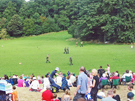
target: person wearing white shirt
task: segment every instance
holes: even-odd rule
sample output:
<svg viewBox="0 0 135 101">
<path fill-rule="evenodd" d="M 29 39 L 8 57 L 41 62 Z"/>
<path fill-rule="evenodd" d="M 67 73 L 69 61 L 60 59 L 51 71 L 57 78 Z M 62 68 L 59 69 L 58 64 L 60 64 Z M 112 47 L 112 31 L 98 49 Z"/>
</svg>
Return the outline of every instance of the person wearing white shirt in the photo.
<svg viewBox="0 0 135 101">
<path fill-rule="evenodd" d="M 71 73 L 70 77 L 69 81 L 70 80 L 72 84 L 76 81 L 76 77 L 72 75 L 74 74 Z"/>
<path fill-rule="evenodd" d="M 97 95 L 97 98 L 101 99 L 106 97 L 104 91 L 104 89 L 102 89 L 101 92 L 100 91 Z"/>
<path fill-rule="evenodd" d="M 47 85 L 50 85 L 49 76 L 50 75 L 46 75 L 45 79 L 44 77 L 43 89 L 46 90 Z"/>
<path fill-rule="evenodd" d="M 67 80 L 68 84 L 69 87 L 73 87 L 72 83 L 70 79 L 70 76 L 68 76 L 66 80 Z"/>
<path fill-rule="evenodd" d="M 37 91 L 39 88 L 39 83 L 36 79 L 36 77 L 33 77 L 33 80 L 30 86 L 31 90 L 33 91 Z"/>
</svg>

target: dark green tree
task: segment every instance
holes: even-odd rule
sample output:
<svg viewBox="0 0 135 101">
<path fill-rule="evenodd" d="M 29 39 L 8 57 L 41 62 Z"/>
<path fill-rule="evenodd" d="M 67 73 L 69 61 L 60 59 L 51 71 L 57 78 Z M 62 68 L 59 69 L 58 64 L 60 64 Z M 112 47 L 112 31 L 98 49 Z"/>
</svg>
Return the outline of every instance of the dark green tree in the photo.
<svg viewBox="0 0 135 101">
<path fill-rule="evenodd" d="M 1 18 L 0 21 L 0 32 L 1 30 L 1 29 L 5 28 L 7 19 L 5 18 Z"/>
<path fill-rule="evenodd" d="M 3 13 L 3 17 L 7 19 L 9 21 L 14 14 L 16 14 L 16 8 L 15 7 L 16 5 L 10 1 L 9 2 L 6 9 L 5 9 Z"/>
<path fill-rule="evenodd" d="M 34 23 L 34 19 L 31 18 L 31 19 L 26 18 L 23 22 L 23 31 L 24 35 L 23 33 L 24 36 L 33 35 L 34 33 L 34 27 L 35 27 Z"/>
<path fill-rule="evenodd" d="M 7 32 L 8 32 L 10 36 L 21 36 L 22 34 L 22 23 L 21 19 L 19 15 L 15 14 L 11 19 L 8 24 L 7 27 Z"/>
</svg>

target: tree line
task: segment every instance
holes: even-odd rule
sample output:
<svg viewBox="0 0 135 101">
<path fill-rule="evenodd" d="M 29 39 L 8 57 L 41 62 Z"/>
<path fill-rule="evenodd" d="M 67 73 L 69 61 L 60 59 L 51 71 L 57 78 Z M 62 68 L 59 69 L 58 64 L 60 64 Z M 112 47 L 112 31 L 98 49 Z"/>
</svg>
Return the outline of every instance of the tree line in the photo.
<svg viewBox="0 0 135 101">
<path fill-rule="evenodd" d="M 57 31 L 64 30 L 68 30 L 69 35 L 70 33 L 75 38 L 80 38 L 83 40 L 96 40 L 104 42 L 107 41 L 113 42 L 124 43 L 125 42 L 130 43 L 135 41 L 135 0 L 30 0 L 29 2 L 25 2 L 25 0 L 0 0 L 0 39 L 5 38 L 10 36 L 12 37 L 16 37 L 34 35 L 38 35 L 44 33 Z"/>
</svg>

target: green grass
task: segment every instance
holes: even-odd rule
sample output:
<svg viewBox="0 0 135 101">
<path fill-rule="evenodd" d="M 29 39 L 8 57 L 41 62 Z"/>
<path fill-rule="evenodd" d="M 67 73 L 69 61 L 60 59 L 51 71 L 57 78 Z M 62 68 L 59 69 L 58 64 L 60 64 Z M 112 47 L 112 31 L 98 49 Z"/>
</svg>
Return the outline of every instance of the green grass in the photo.
<svg viewBox="0 0 135 101">
<path fill-rule="evenodd" d="M 106 44 L 108 45 L 100 44 L 86 44 L 84 41 L 84 47 L 76 47 L 75 42 L 76 41 L 68 41 L 66 40 L 70 38 L 73 37 L 66 32 L 68 31 L 63 31 L 61 32 L 60 32 L 45 34 L 37 36 L 26 37 L 10 40 L 0 40 L 0 76 L 2 76 L 5 74 L 10 75 L 15 74 L 22 75 L 20 74 L 30 75 L 33 73 L 36 75 L 44 75 L 48 72 L 50 72 L 56 68 L 54 67 L 59 67 L 61 72 L 67 73 L 68 70 L 77 74 L 79 73 L 79 70 L 80 66 L 85 66 L 87 70 L 88 69 L 99 68 L 99 66 L 103 66 L 103 68 L 106 68 L 106 64 L 110 64 L 111 70 L 111 72 L 118 70 L 120 73 L 125 72 L 126 68 L 130 70 L 135 71 L 135 48 L 131 49 L 129 45 L 118 45 Z M 72 54 L 73 58 L 73 64 L 71 67 L 69 64 L 69 58 Z M 69 49 L 69 54 L 63 54 L 65 46 L 70 48 Z M 45 63 L 47 54 L 49 54 L 51 63 Z M 22 65 L 18 65 L 21 61 Z"/>
</svg>

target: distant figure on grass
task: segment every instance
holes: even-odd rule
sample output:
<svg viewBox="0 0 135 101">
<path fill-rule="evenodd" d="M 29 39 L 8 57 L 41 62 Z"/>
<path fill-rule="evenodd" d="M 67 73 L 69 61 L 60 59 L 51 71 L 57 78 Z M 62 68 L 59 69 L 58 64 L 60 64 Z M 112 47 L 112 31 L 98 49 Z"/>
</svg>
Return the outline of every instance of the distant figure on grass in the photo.
<svg viewBox="0 0 135 101">
<path fill-rule="evenodd" d="M 67 47 L 66 54 L 69 54 L 69 47 Z"/>
<path fill-rule="evenodd" d="M 72 63 L 72 55 L 69 59 L 70 63 L 70 65 L 74 65 Z"/>
<path fill-rule="evenodd" d="M 11 100 L 14 101 L 19 101 L 19 99 L 16 89 L 15 91 L 16 87 L 14 85 L 13 88 L 13 92 L 11 94 Z"/>
<path fill-rule="evenodd" d="M 80 47 L 83 47 L 83 42 L 82 40 Z"/>
<path fill-rule="evenodd" d="M 78 42 L 76 42 L 76 46 L 78 47 Z"/>
<path fill-rule="evenodd" d="M 64 49 L 64 55 L 66 52 L 66 46 Z"/>
<path fill-rule="evenodd" d="M 47 55 L 46 59 L 46 63 L 49 62 L 50 63 L 49 59 L 49 55 Z"/>
</svg>

